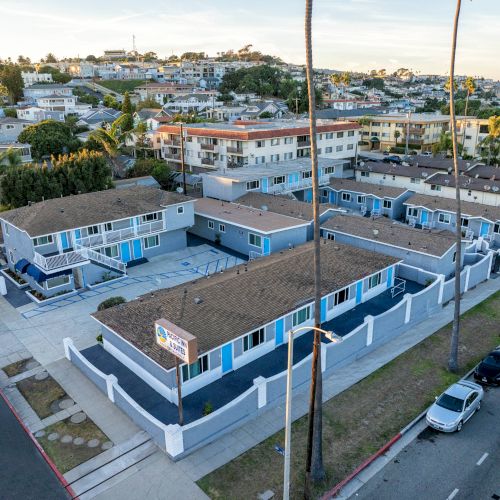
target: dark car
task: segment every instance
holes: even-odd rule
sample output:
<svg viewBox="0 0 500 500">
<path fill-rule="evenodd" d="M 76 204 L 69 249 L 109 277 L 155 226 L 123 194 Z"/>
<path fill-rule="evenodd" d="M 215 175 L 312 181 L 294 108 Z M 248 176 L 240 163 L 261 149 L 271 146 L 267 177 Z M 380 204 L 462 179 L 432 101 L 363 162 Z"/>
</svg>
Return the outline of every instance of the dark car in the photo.
<svg viewBox="0 0 500 500">
<path fill-rule="evenodd" d="M 499 347 L 489 353 L 487 357 L 482 360 L 480 364 L 476 368 L 474 374 L 474 378 L 479 382 L 485 384 L 491 384 L 500 385 L 500 347 Z"/>
<path fill-rule="evenodd" d="M 383 162 L 390 163 L 396 163 L 400 164 L 402 161 L 400 157 L 396 155 L 391 155 L 389 156 L 385 156 L 387 157 L 383 158 Z"/>
</svg>

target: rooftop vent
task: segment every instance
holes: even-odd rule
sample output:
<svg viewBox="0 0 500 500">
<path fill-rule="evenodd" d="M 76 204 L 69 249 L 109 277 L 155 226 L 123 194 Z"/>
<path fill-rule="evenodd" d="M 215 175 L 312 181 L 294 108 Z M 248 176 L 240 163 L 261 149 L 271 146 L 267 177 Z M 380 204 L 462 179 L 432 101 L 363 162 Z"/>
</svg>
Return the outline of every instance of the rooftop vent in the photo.
<svg viewBox="0 0 500 500">
<path fill-rule="evenodd" d="M 203 299 L 199 297 L 195 297 L 194 299 L 194 303 L 197 304 L 201 304 L 203 301 Z"/>
</svg>

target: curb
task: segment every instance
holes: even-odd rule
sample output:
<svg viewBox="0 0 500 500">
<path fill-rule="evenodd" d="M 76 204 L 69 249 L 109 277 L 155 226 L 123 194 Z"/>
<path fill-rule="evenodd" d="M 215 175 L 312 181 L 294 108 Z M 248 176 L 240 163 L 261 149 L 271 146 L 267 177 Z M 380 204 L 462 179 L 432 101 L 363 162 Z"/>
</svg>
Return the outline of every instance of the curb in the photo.
<svg viewBox="0 0 500 500">
<path fill-rule="evenodd" d="M 72 500 L 76 500 L 79 499 L 69 484 L 50 458 L 46 453 L 30 431 L 19 416 L 14 408 L 1 389 L 0 390 L 0 396 L 6 403 L 10 410 L 34 444 L 39 452 L 45 460 L 61 483 L 63 487 L 70 495 Z"/>
<path fill-rule="evenodd" d="M 428 408 L 422 412 L 408 424 L 404 428 L 377 451 L 361 464 L 352 472 L 336 485 L 322 496 L 320 500 L 330 500 L 336 496 L 344 486 L 345 486 L 351 481 L 360 473 L 370 465 L 378 458 L 386 452 L 423 418 L 424 418 L 428 410 Z M 470 377 L 473 373 L 477 365 L 476 365 L 458 380 L 464 380 Z"/>
</svg>

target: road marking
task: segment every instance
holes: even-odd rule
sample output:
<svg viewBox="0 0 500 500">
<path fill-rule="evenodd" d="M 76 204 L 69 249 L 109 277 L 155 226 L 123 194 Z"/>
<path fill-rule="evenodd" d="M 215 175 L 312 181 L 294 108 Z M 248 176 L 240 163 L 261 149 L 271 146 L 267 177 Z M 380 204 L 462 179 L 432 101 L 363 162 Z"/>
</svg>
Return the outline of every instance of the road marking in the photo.
<svg viewBox="0 0 500 500">
<path fill-rule="evenodd" d="M 484 453 L 477 463 L 475 464 L 478 466 L 480 466 L 488 456 L 489 455 L 488 453 Z"/>
<path fill-rule="evenodd" d="M 447 498 L 446 500 L 451 500 L 458 494 L 459 490 L 457 487 Z"/>
</svg>

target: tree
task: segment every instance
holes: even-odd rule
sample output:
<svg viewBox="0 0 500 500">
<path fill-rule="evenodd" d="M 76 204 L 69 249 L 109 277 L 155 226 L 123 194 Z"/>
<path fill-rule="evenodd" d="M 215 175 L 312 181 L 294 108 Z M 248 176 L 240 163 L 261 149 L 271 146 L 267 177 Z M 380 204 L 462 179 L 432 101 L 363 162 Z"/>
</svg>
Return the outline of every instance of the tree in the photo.
<svg viewBox="0 0 500 500">
<path fill-rule="evenodd" d="M 444 153 L 448 156 L 451 156 L 453 153 L 453 143 L 451 133 L 443 131 L 440 136 L 439 141 L 432 146 L 432 150 L 433 154 Z M 463 144 L 458 144 L 457 148 L 459 153 L 461 153 L 463 149 Z"/>
<path fill-rule="evenodd" d="M 103 98 L 103 102 L 104 106 L 118 110 L 120 107 L 120 105 L 114 96 L 110 94 L 106 94 Z"/>
<path fill-rule="evenodd" d="M 398 139 L 401 135 L 401 134 L 397 129 L 394 133 L 395 143 L 396 148 L 398 144 Z"/>
<path fill-rule="evenodd" d="M 45 62 L 48 63 L 57 63 L 58 61 L 54 54 L 50 52 L 46 55 L 45 60 Z"/>
<path fill-rule="evenodd" d="M 23 95 L 24 82 L 21 75 L 21 71 L 19 67 L 12 64 L 7 64 L 0 72 L 0 82 L 6 89 L 7 87 L 9 97 L 12 103 L 14 103 L 21 99 Z"/>
<path fill-rule="evenodd" d="M 17 149 L 9 148 L 0 154 L 0 165 L 5 165 L 8 167 L 16 167 L 22 165 L 21 152 Z"/>
<path fill-rule="evenodd" d="M 88 62 L 92 62 L 95 63 L 99 60 L 95 57 L 97 56 L 92 55 L 88 55 L 85 60 Z"/>
<path fill-rule="evenodd" d="M 51 66 L 46 65 L 39 68 L 39 72 L 44 73 L 50 73 L 52 76 L 53 81 L 57 83 L 64 84 L 68 83 L 72 78 L 69 74 L 65 73 L 63 73 L 58 69 Z"/>
<path fill-rule="evenodd" d="M 137 159 L 134 165 L 127 173 L 127 178 L 141 177 L 150 175 L 154 177 L 156 181 L 160 184 L 163 189 L 171 190 L 172 184 L 172 171 L 165 161 L 151 158 Z"/>
<path fill-rule="evenodd" d="M 370 89 L 374 89 L 383 90 L 384 88 L 384 80 L 381 78 L 371 78 L 369 79 L 365 79 L 363 82 L 363 86 L 367 87 Z"/>
<path fill-rule="evenodd" d="M 499 154 L 500 144 L 500 116 L 491 116 L 488 121 L 488 135 L 483 141 L 481 145 L 488 148 L 487 164 L 492 164 L 492 159 L 496 160 Z"/>
<path fill-rule="evenodd" d="M 148 98 L 144 100 L 139 102 L 136 107 L 136 111 L 139 111 L 146 108 L 154 109 L 158 109 L 159 110 L 162 108 L 160 104 L 154 99 L 152 98 Z"/>
<path fill-rule="evenodd" d="M 24 57 L 23 55 L 19 55 L 17 60 L 19 65 L 31 65 L 31 61 L 29 57 Z"/>
<path fill-rule="evenodd" d="M 121 109 L 124 117 L 121 127 L 122 131 L 129 131 L 133 129 L 134 125 L 133 118 L 132 114 L 133 110 L 130 98 L 128 91 L 125 91 L 124 98 Z"/>
<path fill-rule="evenodd" d="M 313 198 L 314 248 L 314 324 L 316 328 L 321 328 L 321 279 L 320 256 L 319 195 L 319 182 L 317 148 L 316 117 L 316 111 L 313 62 L 312 57 L 312 14 L 313 0 L 306 0 L 305 25 L 306 69 L 306 77 L 308 93 L 311 149 L 312 178 Z M 309 410 L 309 419 L 306 464 L 306 485 L 305 489 L 306 497 L 310 497 L 310 481 L 317 482 L 325 478 L 322 453 L 322 380 L 320 347 L 321 343 L 320 332 L 315 329 L 314 336 L 312 366 L 312 375 Z"/>
<path fill-rule="evenodd" d="M 444 89 L 448 92 L 450 92 L 450 83 L 452 79 L 451 77 L 449 78 L 448 78 L 444 85 Z M 458 86 L 457 82 L 453 77 L 453 87 L 454 93 L 457 92 L 458 88 Z"/>
<path fill-rule="evenodd" d="M 452 44 L 450 68 L 449 88 L 450 100 L 450 116 L 453 156 L 455 185 L 456 207 L 456 226 L 455 271 L 454 311 L 448 367 L 449 371 L 454 373 L 458 371 L 458 348 L 460 324 L 460 308 L 461 292 L 460 288 L 461 258 L 461 253 L 462 231 L 460 223 L 461 219 L 460 174 L 458 164 L 457 138 L 456 121 L 454 102 L 454 94 L 455 88 L 451 84 L 454 80 L 454 75 L 456 52 L 458 24 L 461 6 L 461 0 L 457 0 L 457 3 L 453 27 Z"/>
<path fill-rule="evenodd" d="M 30 144 L 33 158 L 40 161 L 44 156 L 61 154 L 76 151 L 80 145 L 79 139 L 73 137 L 70 127 L 66 124 L 52 120 L 46 120 L 25 128 L 18 137 L 18 141 Z"/>
<path fill-rule="evenodd" d="M 6 117 L 15 118 L 17 117 L 17 112 L 15 108 L 4 108 L 4 110 L 3 110 Z"/>
</svg>

